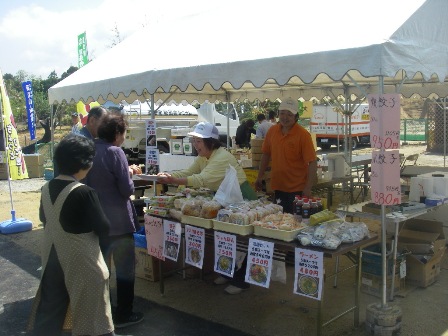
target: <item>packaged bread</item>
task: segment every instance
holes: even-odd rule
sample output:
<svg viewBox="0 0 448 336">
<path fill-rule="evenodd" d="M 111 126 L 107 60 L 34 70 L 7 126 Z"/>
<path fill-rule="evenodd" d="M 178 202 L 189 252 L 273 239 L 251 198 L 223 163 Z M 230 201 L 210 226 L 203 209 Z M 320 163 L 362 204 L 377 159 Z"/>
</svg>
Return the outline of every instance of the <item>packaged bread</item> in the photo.
<svg viewBox="0 0 448 336">
<path fill-rule="evenodd" d="M 201 211 L 201 205 L 197 201 L 193 199 L 194 200 L 189 200 L 184 203 L 181 209 L 183 215 L 198 217 L 200 217 Z"/>
<path fill-rule="evenodd" d="M 232 223 L 240 225 L 249 225 L 249 218 L 246 213 L 238 212 L 240 213 L 232 213 L 229 218 L 229 222 Z"/>
<path fill-rule="evenodd" d="M 233 213 L 231 210 L 225 209 L 219 209 L 216 218 L 216 220 L 224 222 L 229 222 L 230 215 Z"/>
<path fill-rule="evenodd" d="M 200 215 L 201 218 L 212 219 L 216 218 L 219 210 L 221 209 L 221 205 L 216 201 L 211 200 L 213 201 L 207 201 L 202 204 Z"/>
</svg>

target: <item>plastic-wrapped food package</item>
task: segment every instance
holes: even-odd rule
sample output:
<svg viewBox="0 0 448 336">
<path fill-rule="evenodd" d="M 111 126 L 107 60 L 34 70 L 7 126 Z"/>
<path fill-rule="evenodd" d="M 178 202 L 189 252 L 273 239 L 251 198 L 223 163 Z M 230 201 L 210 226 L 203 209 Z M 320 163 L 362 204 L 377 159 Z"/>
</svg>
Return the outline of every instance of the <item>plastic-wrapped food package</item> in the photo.
<svg viewBox="0 0 448 336">
<path fill-rule="evenodd" d="M 217 217 L 218 212 L 221 208 L 221 205 L 216 201 L 211 200 L 213 201 L 207 201 L 202 204 L 200 215 L 201 218 L 212 219 Z"/>
</svg>

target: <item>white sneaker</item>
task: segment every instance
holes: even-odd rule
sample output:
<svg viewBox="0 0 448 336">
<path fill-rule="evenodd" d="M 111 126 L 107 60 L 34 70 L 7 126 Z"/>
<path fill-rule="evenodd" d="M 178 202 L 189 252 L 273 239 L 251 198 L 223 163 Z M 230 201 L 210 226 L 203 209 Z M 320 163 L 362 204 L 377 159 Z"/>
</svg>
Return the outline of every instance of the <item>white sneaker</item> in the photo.
<svg viewBox="0 0 448 336">
<path fill-rule="evenodd" d="M 229 279 L 226 278 L 222 276 L 217 277 L 214 281 L 214 284 L 218 285 L 222 285 L 227 283 L 228 281 L 229 283 Z"/>
<path fill-rule="evenodd" d="M 249 289 L 247 288 L 241 288 L 231 285 L 229 285 L 223 290 L 228 293 L 232 295 L 239 294 L 245 290 Z"/>
</svg>

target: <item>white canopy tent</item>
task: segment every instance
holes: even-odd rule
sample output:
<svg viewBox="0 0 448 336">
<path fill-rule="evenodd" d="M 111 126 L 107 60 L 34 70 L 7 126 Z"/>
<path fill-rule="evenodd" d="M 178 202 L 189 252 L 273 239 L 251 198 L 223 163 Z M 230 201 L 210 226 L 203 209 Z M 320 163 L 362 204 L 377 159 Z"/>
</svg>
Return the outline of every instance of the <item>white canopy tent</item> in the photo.
<svg viewBox="0 0 448 336">
<path fill-rule="evenodd" d="M 418 9 L 419 2 L 403 3 L 399 12 L 388 10 L 388 2 L 383 0 L 368 4 L 360 11 L 359 2 L 352 0 L 333 2 L 318 0 L 300 4 L 300 12 L 290 9 L 290 1 L 278 0 L 275 7 L 255 5 L 252 1 L 243 2 L 236 7 L 230 5 L 142 29 L 48 90 L 51 103 L 66 101 L 128 101 L 151 99 L 156 102 L 168 100 L 183 101 L 240 101 L 244 99 L 273 99 L 291 96 L 304 99 L 354 95 L 362 97 L 371 92 L 400 93 L 407 98 L 417 93 L 423 97 L 433 94 L 444 97 L 448 95 L 448 87 L 445 83 L 448 69 L 448 2 L 444 0 L 427 0 Z M 167 41 L 177 46 L 167 51 L 153 46 L 153 41 Z M 137 43 L 142 47 L 137 54 L 134 47 Z M 374 32 L 368 33 L 367 27 L 374 26 Z"/>
<path fill-rule="evenodd" d="M 278 0 L 269 6 L 250 0 L 238 2 L 234 7 L 231 1 L 220 2 L 222 7 L 179 19 L 170 20 L 144 28 L 48 90 L 50 103 L 66 101 L 102 102 L 108 100 L 117 102 L 149 99 L 153 102 L 172 100 L 193 102 L 216 101 L 234 102 L 246 99 L 273 99 L 288 97 L 305 99 L 354 95 L 361 98 L 370 93 L 400 93 L 407 98 L 415 94 L 425 97 L 434 94 L 440 97 L 448 97 L 448 0 L 411 1 L 385 0 L 362 2 L 355 0 L 328 1 L 324 0 L 298 1 Z M 385 270 L 385 231 L 383 225 L 382 248 L 383 269 Z M 394 3 L 401 3 L 400 10 L 394 10 L 389 7 Z M 170 51 L 164 51 L 164 41 L 170 41 Z M 383 305 L 385 305 L 385 282 L 383 277 Z M 135 45 L 141 45 L 139 52 L 135 52 Z M 382 208 L 383 224 L 385 220 L 385 212 Z"/>
</svg>

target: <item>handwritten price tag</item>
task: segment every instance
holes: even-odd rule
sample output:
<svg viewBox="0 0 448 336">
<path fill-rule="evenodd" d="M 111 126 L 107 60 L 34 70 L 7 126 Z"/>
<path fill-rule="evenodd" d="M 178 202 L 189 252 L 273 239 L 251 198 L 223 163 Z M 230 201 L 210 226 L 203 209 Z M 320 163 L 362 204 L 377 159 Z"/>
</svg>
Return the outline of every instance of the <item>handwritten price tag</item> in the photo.
<svg viewBox="0 0 448 336">
<path fill-rule="evenodd" d="M 398 149 L 400 146 L 400 98 L 399 94 L 384 94 L 380 95 L 376 94 L 368 95 L 370 118 L 370 137 L 371 147 L 375 149 Z"/>
<path fill-rule="evenodd" d="M 401 203 L 400 171 L 399 150 L 373 150 L 372 154 L 371 177 L 372 200 L 375 204 L 382 205 L 389 205 Z"/>
</svg>

